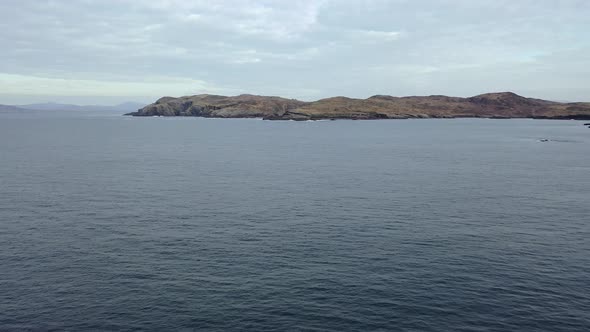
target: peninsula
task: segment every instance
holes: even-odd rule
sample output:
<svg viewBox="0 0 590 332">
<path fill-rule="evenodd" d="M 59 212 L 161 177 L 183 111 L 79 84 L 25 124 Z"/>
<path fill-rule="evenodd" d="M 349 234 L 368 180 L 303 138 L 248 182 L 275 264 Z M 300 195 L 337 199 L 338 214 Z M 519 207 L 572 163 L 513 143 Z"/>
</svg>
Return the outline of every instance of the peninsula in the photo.
<svg viewBox="0 0 590 332">
<path fill-rule="evenodd" d="M 251 95 L 246 94 L 232 97 L 205 94 L 175 98 L 171 97 L 163 97 L 155 102 L 127 115 L 136 116 L 186 116 L 220 118 L 261 118 L 269 120 L 309 120 L 332 119 L 397 119 L 420 118 L 500 118 L 571 119 L 590 120 L 590 103 L 563 103 L 523 97 L 511 92 L 489 93 L 467 98 L 442 96 L 443 95 L 396 97 L 385 95 L 376 95 L 366 99 L 356 99 L 344 97 L 334 97 L 311 102 L 275 97 Z"/>
</svg>

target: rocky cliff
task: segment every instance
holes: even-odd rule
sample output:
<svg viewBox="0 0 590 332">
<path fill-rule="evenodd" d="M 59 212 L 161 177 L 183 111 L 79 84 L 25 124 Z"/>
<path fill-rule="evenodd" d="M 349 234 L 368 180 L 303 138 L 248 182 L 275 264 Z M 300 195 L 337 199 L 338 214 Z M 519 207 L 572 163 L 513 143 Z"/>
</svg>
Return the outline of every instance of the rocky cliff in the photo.
<svg viewBox="0 0 590 332">
<path fill-rule="evenodd" d="M 242 95 L 231 97 L 212 95 L 198 95 L 175 98 L 171 97 L 164 97 L 147 106 L 127 115 L 138 116 L 187 116 L 229 118 L 242 118 L 255 117 L 274 120 L 360 119 L 444 118 L 467 117 L 494 118 L 530 118 L 553 119 L 590 119 L 590 103 L 562 103 L 523 97 L 510 92 L 484 94 L 468 98 L 440 96 L 441 95 L 427 96 L 395 97 L 384 95 L 378 95 L 365 99 L 357 99 L 342 97 L 334 97 L 311 102 L 305 102 L 286 98 L 249 95 Z"/>
</svg>

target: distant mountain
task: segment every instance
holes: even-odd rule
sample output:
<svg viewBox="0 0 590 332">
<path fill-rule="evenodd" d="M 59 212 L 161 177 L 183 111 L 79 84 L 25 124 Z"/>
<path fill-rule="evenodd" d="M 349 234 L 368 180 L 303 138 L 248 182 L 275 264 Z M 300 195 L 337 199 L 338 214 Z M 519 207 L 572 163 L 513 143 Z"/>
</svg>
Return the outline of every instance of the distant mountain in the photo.
<svg viewBox="0 0 590 332">
<path fill-rule="evenodd" d="M 142 108 L 146 106 L 146 103 L 130 102 L 124 102 L 111 107 L 114 108 L 112 109 L 124 111 L 131 110 L 137 110 Z"/>
<path fill-rule="evenodd" d="M 229 118 L 237 118 L 260 117 L 271 120 L 306 120 L 329 119 L 394 119 L 417 118 L 448 118 L 467 117 L 490 118 L 532 118 L 555 119 L 590 119 L 590 103 L 562 103 L 523 97 L 511 92 L 483 94 L 468 98 L 450 97 L 438 95 L 427 96 L 396 97 L 384 95 L 378 95 L 365 99 L 356 99 L 344 97 L 327 98 L 312 102 L 305 102 L 286 98 L 248 95 L 242 95 L 231 97 L 212 95 L 200 95 L 175 98 L 171 97 L 163 97 L 155 102 L 127 115 L 138 116 L 187 116 Z"/>
<path fill-rule="evenodd" d="M 50 111 L 115 111 L 128 112 L 135 111 L 146 105 L 144 104 L 133 102 L 127 102 L 111 106 L 97 105 L 77 105 L 71 104 L 49 103 L 41 103 L 22 105 L 16 106 L 23 109 L 33 110 Z"/>
<path fill-rule="evenodd" d="M 11 105 L 4 105 L 0 104 L 0 111 L 26 111 L 23 108 Z"/>
</svg>

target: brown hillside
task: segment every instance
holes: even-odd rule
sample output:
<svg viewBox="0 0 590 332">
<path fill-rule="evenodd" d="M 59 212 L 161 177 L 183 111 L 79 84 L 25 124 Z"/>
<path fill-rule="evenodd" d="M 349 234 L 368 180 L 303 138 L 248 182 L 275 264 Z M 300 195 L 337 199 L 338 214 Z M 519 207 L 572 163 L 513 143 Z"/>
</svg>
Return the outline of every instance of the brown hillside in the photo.
<svg viewBox="0 0 590 332">
<path fill-rule="evenodd" d="M 467 117 L 500 118 L 535 118 L 558 119 L 590 119 L 590 103 L 562 103 L 523 97 L 511 92 L 481 94 L 469 98 L 451 97 L 438 95 L 426 96 L 394 97 L 379 94 L 366 99 L 358 99 L 343 97 L 335 97 L 323 99 L 313 102 L 306 102 L 278 97 L 270 97 L 245 94 L 231 97 L 205 94 L 175 98 L 171 97 L 164 97 L 141 109 L 127 115 L 140 116 L 187 116 L 233 118 L 259 117 L 276 120 L 352 119 L 388 119 L 411 118 L 444 118 Z"/>
</svg>

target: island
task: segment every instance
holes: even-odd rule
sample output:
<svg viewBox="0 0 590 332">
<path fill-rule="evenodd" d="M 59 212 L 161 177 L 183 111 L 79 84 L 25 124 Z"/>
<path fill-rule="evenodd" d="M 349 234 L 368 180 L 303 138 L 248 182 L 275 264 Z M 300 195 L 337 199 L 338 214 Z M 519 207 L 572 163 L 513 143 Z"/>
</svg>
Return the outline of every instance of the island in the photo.
<svg viewBox="0 0 590 332">
<path fill-rule="evenodd" d="M 298 121 L 330 119 L 398 119 L 421 118 L 490 118 L 497 119 L 520 118 L 549 119 L 567 119 L 586 120 L 590 119 L 590 103 L 565 103 L 524 97 L 511 92 L 483 94 L 467 98 L 445 96 L 441 95 L 423 96 L 396 97 L 385 95 L 376 95 L 366 99 L 358 99 L 343 97 L 335 97 L 309 102 L 272 96 L 261 96 L 245 94 L 231 97 L 207 94 L 179 97 L 163 97 L 155 102 L 127 115 L 136 116 L 184 116 L 218 118 L 262 118 L 268 120 L 294 120 Z"/>
</svg>

